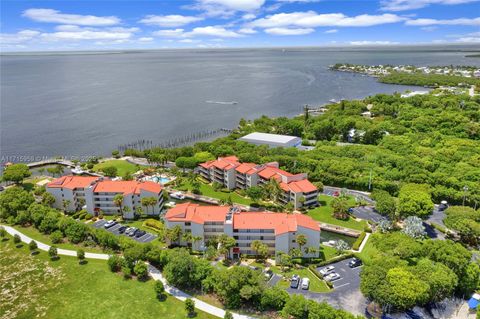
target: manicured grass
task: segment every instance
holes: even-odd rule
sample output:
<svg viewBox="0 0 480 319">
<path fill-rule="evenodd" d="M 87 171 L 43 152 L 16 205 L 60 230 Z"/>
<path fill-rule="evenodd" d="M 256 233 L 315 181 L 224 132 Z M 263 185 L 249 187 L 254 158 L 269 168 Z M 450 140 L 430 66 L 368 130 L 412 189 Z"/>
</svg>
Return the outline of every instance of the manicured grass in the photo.
<svg viewBox="0 0 480 319">
<path fill-rule="evenodd" d="M 0 306 L 0 313 L 4 314 L 8 311 L 15 313 L 11 318 L 31 318 L 42 317 L 51 319 L 76 318 L 80 319 L 95 318 L 167 318 L 175 319 L 186 318 L 184 303 L 169 295 L 164 301 L 157 300 L 154 291 L 154 281 L 140 282 L 134 279 L 124 280 L 122 276 L 112 273 L 108 269 L 105 261 L 88 260 L 87 264 L 79 265 L 76 258 L 61 256 L 59 260 L 53 262 L 49 260 L 46 252 L 41 252 L 35 256 L 31 256 L 26 245 L 21 248 L 15 248 L 11 239 L 0 243 L 0 295 L 2 302 Z M 197 319 L 212 319 L 216 317 L 197 311 Z"/>
<path fill-rule="evenodd" d="M 325 260 L 328 260 L 332 258 L 337 256 L 337 250 L 334 248 L 329 246 L 321 245 L 320 246 L 320 253 L 323 253 Z"/>
<path fill-rule="evenodd" d="M 33 239 L 39 241 L 48 245 L 54 245 L 58 248 L 73 250 L 83 249 L 86 252 L 103 253 L 102 249 L 98 247 L 86 247 L 81 244 L 71 244 L 65 237 L 63 243 L 53 244 L 50 239 L 50 236 L 42 233 L 33 227 L 23 227 L 18 225 L 13 227 L 14 228 Z"/>
<path fill-rule="evenodd" d="M 358 253 L 357 256 L 365 263 L 370 263 L 373 257 L 380 255 L 380 251 L 377 250 L 372 243 L 372 238 L 370 237 L 364 247 L 361 253 Z"/>
<path fill-rule="evenodd" d="M 123 176 L 128 172 L 132 174 L 141 169 L 143 168 L 141 166 L 130 163 L 124 160 L 110 160 L 94 165 L 93 170 L 97 172 L 106 167 L 113 166 L 117 168 L 117 175 L 119 176 Z"/>
<path fill-rule="evenodd" d="M 226 200 L 230 197 L 234 203 L 245 205 L 250 205 L 254 202 L 251 199 L 241 196 L 237 193 L 233 191 L 225 192 L 219 191 L 215 191 L 211 185 L 201 182 L 200 191 L 202 195 L 210 197 L 217 199 L 221 199 Z M 191 189 L 191 184 L 187 181 L 185 181 L 182 186 L 179 187 L 179 190 L 186 190 Z"/>
<path fill-rule="evenodd" d="M 339 226 L 361 231 L 363 231 L 365 226 L 367 225 L 367 222 L 363 220 L 361 221 L 357 221 L 353 218 L 349 218 L 348 220 L 339 220 L 332 216 L 333 212 L 333 208 L 330 206 L 333 199 L 333 197 L 325 195 L 319 195 L 319 201 L 321 206 L 308 211 L 307 215 L 318 221 Z M 350 196 L 349 201 L 350 206 L 354 206 L 355 202 L 354 198 Z"/>
<path fill-rule="evenodd" d="M 299 275 L 301 279 L 302 278 L 306 277 L 310 279 L 310 284 L 309 291 L 314 292 L 320 293 L 325 292 L 330 292 L 330 290 L 324 281 L 315 276 L 307 267 L 302 269 L 292 269 L 282 274 L 288 278 L 292 277 L 295 274 Z M 277 284 L 277 286 L 282 288 L 286 288 L 290 287 L 290 281 L 281 279 Z"/>
</svg>

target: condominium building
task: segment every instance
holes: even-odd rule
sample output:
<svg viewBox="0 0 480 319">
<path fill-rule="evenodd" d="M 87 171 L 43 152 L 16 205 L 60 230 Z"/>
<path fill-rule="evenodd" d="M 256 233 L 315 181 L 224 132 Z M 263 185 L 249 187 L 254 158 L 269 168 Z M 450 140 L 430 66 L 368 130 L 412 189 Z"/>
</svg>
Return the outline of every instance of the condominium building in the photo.
<svg viewBox="0 0 480 319">
<path fill-rule="evenodd" d="M 272 179 L 277 181 L 282 191 L 279 200 L 282 204 L 293 203 L 296 209 L 305 206 L 314 206 L 318 205 L 318 189 L 307 178 L 307 174 L 292 174 L 280 169 L 278 163 L 274 162 L 261 165 L 253 163 L 240 163 L 237 157 L 233 156 L 227 157 L 220 157 L 216 160 L 206 162 L 199 165 L 198 170 L 201 176 L 209 181 L 219 183 L 229 189 L 246 189 L 253 186 L 262 186 Z"/>
<path fill-rule="evenodd" d="M 317 222 L 308 216 L 300 214 L 272 213 L 268 212 L 242 212 L 234 207 L 226 206 L 202 206 L 191 203 L 184 203 L 176 206 L 168 211 L 165 216 L 165 222 L 168 229 L 179 225 L 183 232 L 189 232 L 193 236 L 197 236 L 203 239 L 194 243 L 194 248 L 198 249 L 211 238 L 224 234 L 236 239 L 236 245 L 231 252 L 232 257 L 237 258 L 239 254 L 252 255 L 257 253 L 251 249 L 251 243 L 257 239 L 268 246 L 270 255 L 276 255 L 280 252 L 290 253 L 293 248 L 300 248 L 296 242 L 297 235 L 303 234 L 308 241 L 302 248 L 302 257 L 315 257 L 317 253 L 311 254 L 306 254 L 304 247 L 311 247 L 319 248 L 320 243 L 320 228 Z M 181 241 L 180 245 L 187 245 L 185 241 Z"/>
<path fill-rule="evenodd" d="M 63 208 L 64 200 L 69 200 L 70 203 L 66 210 L 77 210 L 82 208 L 79 203 L 83 204 L 88 212 L 92 214 L 96 214 L 100 212 L 107 215 L 118 215 L 122 214 L 125 218 L 133 218 L 135 213 L 140 207 L 145 214 L 152 215 L 158 215 L 163 207 L 163 190 L 160 184 L 148 181 L 144 182 L 134 181 L 116 181 L 95 177 L 71 176 L 64 176 L 53 181 L 46 186 L 46 190 L 54 196 L 56 200 L 54 205 L 59 208 Z M 157 200 L 154 204 L 148 206 L 142 205 L 142 199 L 148 197 Z M 114 197 L 119 193 L 124 197 L 121 206 L 114 202 Z"/>
</svg>

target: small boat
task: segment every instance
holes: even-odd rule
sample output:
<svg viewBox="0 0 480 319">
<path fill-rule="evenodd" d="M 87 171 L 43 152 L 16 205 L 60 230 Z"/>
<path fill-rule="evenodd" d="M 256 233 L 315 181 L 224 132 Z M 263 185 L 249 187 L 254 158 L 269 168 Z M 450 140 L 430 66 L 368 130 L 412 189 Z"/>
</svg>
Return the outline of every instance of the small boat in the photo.
<svg viewBox="0 0 480 319">
<path fill-rule="evenodd" d="M 207 102 L 205 103 L 214 104 L 231 105 L 235 105 L 239 103 L 236 101 L 216 101 L 208 100 L 204 102 Z"/>
<path fill-rule="evenodd" d="M 77 165 L 76 167 L 71 170 L 72 174 L 78 175 L 82 175 L 81 174 L 85 173 L 85 171 L 81 169 L 81 167 Z"/>
</svg>

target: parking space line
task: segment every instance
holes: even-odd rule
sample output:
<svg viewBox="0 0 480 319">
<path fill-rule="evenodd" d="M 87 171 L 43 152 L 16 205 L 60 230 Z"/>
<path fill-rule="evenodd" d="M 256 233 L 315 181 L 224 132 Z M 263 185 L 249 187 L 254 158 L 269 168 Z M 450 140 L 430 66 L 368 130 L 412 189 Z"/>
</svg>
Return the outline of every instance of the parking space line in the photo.
<svg viewBox="0 0 480 319">
<path fill-rule="evenodd" d="M 349 285 L 350 285 L 350 282 L 337 286 L 334 285 L 334 289 L 335 289 Z"/>
</svg>

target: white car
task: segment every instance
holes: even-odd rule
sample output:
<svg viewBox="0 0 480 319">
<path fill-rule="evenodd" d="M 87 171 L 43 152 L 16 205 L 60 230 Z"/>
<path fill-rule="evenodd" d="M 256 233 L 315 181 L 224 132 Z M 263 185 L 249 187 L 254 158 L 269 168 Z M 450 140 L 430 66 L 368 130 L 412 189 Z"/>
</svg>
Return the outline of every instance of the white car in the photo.
<svg viewBox="0 0 480 319">
<path fill-rule="evenodd" d="M 330 282 L 335 280 L 340 279 L 340 275 L 334 272 L 332 273 L 331 273 L 324 277 L 325 280 Z"/>
<path fill-rule="evenodd" d="M 185 195 L 181 192 L 176 192 L 171 194 L 170 193 L 170 197 L 181 200 L 185 199 Z"/>
<path fill-rule="evenodd" d="M 328 266 L 324 268 L 319 271 L 319 273 L 323 276 L 324 276 L 334 270 L 336 268 L 333 266 Z"/>
<path fill-rule="evenodd" d="M 106 229 L 111 227 L 115 225 L 116 224 L 118 223 L 114 220 L 110 220 L 108 221 L 104 224 L 104 228 L 106 228 Z"/>
<path fill-rule="evenodd" d="M 309 282 L 310 282 L 309 278 L 303 278 L 301 282 L 301 288 L 305 290 L 308 290 L 309 286 Z"/>
</svg>

